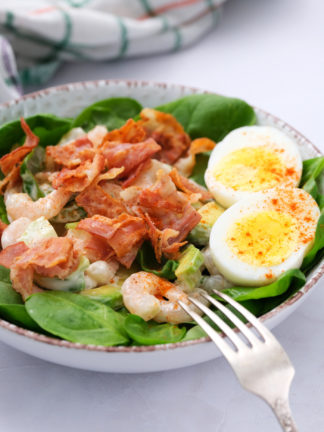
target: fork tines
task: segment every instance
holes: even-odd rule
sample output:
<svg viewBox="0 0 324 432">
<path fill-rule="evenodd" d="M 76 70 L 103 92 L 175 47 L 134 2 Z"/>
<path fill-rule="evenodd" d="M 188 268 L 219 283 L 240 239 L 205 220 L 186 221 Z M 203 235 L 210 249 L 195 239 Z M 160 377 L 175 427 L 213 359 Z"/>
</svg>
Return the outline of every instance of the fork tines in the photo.
<svg viewBox="0 0 324 432">
<path fill-rule="evenodd" d="M 189 296 L 189 301 L 206 315 L 225 335 L 231 343 L 232 347 L 221 334 L 215 330 L 194 310 L 188 305 L 181 301 L 179 301 L 180 306 L 196 321 L 216 344 L 226 357 L 232 356 L 235 352 L 244 351 L 261 343 L 265 343 L 265 338 L 273 338 L 271 334 L 257 319 L 253 314 L 248 311 L 238 303 L 228 296 L 217 290 L 213 290 L 214 293 L 229 304 L 247 320 L 247 322 L 257 330 L 259 337 L 257 337 L 251 329 L 238 318 L 235 314 L 219 301 L 206 293 L 202 293 L 202 296 L 214 306 L 229 320 L 234 324 L 244 337 L 247 343 L 218 315 L 200 301 L 195 298 Z"/>
</svg>

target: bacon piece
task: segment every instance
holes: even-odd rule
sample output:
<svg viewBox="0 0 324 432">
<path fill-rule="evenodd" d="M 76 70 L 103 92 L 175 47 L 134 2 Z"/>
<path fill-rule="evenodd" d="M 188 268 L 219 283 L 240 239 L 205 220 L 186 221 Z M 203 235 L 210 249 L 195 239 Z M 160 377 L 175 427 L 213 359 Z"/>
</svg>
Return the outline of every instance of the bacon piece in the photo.
<svg viewBox="0 0 324 432">
<path fill-rule="evenodd" d="M 22 128 L 26 135 L 26 138 L 24 144 L 5 155 L 0 159 L 0 167 L 4 175 L 7 176 L 15 166 L 21 162 L 27 154 L 31 152 L 39 143 L 39 137 L 34 134 L 33 133 L 23 118 L 21 116 L 20 120 Z"/>
<path fill-rule="evenodd" d="M 95 153 L 92 143 L 87 136 L 83 136 L 72 142 L 64 145 L 50 146 L 46 147 L 46 156 L 51 158 L 58 164 L 70 169 L 75 167 L 88 160 L 93 160 Z"/>
<path fill-rule="evenodd" d="M 113 249 L 116 255 L 116 258 L 120 263 L 129 268 L 133 262 L 141 245 L 146 237 L 146 229 L 144 221 L 138 217 L 131 216 L 127 214 L 121 214 L 118 218 L 112 219 L 97 215 L 83 220 L 79 222 L 78 227 L 105 240 L 109 246 Z"/>
<path fill-rule="evenodd" d="M 199 200 L 206 201 L 210 200 L 212 199 L 212 195 L 206 189 L 183 176 L 179 174 L 178 170 L 174 167 L 171 172 L 169 174 L 172 180 L 178 189 L 182 190 L 184 193 L 190 196 L 193 194 L 197 194 L 200 195 Z"/>
<path fill-rule="evenodd" d="M 20 119 L 21 125 L 21 126 L 26 135 L 26 139 L 24 143 L 24 147 L 25 146 L 33 148 L 37 146 L 39 142 L 39 137 L 32 132 L 30 128 L 22 116 Z"/>
<path fill-rule="evenodd" d="M 78 264 L 78 256 L 74 253 L 72 240 L 66 237 L 53 237 L 40 241 L 33 247 L 29 249 L 24 253 L 15 261 L 14 265 L 20 268 L 25 269 L 31 265 L 32 265 L 35 271 L 43 276 L 52 277 L 56 277 L 63 279 L 75 270 Z"/>
<path fill-rule="evenodd" d="M 1 265 L 7 268 L 11 268 L 16 259 L 17 258 L 18 258 L 25 253 L 28 249 L 27 245 L 23 242 L 18 242 L 7 247 L 0 252 L 0 265 Z"/>
<path fill-rule="evenodd" d="M 103 155 L 109 168 L 118 167 L 124 167 L 124 170 L 120 177 L 126 177 L 144 161 L 160 151 L 161 147 L 152 139 L 147 139 L 146 141 L 136 144 L 112 142 L 105 142 L 100 151 Z"/>
<path fill-rule="evenodd" d="M 190 145 L 190 138 L 185 132 L 181 124 L 170 114 L 164 113 L 150 108 L 146 108 L 141 111 L 140 115 L 141 119 L 138 123 L 145 129 L 149 137 L 153 138 L 157 143 L 161 145 L 162 149 L 156 156 L 161 161 L 169 164 L 173 164 L 186 152 Z"/>
<path fill-rule="evenodd" d="M 12 286 L 16 292 L 18 292 L 22 297 L 25 301 L 33 292 L 33 278 L 34 272 L 32 267 L 28 267 L 24 269 L 14 266 L 11 268 L 10 277 L 12 282 Z"/>
<path fill-rule="evenodd" d="M 89 216 L 93 216 L 96 214 L 104 216 L 111 218 L 115 218 L 121 214 L 126 212 L 126 208 L 120 199 L 121 198 L 117 199 L 113 196 L 107 192 L 98 184 L 92 184 L 76 197 L 76 201 L 78 205 L 82 207 L 86 211 Z"/>
<path fill-rule="evenodd" d="M 132 185 L 139 177 L 142 173 L 144 171 L 147 169 L 152 159 L 148 158 L 139 165 L 137 167 L 129 176 L 127 179 L 122 182 L 122 187 L 123 189 L 128 187 Z"/>
<path fill-rule="evenodd" d="M 33 275 L 35 271 L 42 276 L 53 277 L 64 279 L 76 269 L 78 265 L 79 259 L 78 253 L 73 248 L 73 243 L 72 239 L 65 237 L 58 237 L 46 239 L 37 243 L 34 247 L 29 248 L 18 257 L 14 261 L 11 268 L 11 279 L 13 287 L 17 292 L 21 294 L 24 299 L 33 293 Z"/>
<path fill-rule="evenodd" d="M 19 165 L 15 167 L 14 167 L 7 176 L 0 181 L 0 193 L 3 193 L 4 190 L 7 186 L 8 184 L 8 188 L 10 188 L 14 186 L 18 181 L 20 178 L 20 167 Z"/>
<path fill-rule="evenodd" d="M 208 138 L 199 138 L 192 141 L 189 149 L 188 154 L 181 158 L 175 163 L 175 167 L 176 167 L 182 176 L 188 177 L 191 175 L 193 170 L 196 163 L 196 155 L 200 153 L 211 151 L 215 147 L 216 143 Z"/>
<path fill-rule="evenodd" d="M 179 233 L 177 237 L 172 238 L 172 243 L 169 238 L 169 245 L 177 242 L 181 242 L 186 238 L 188 234 L 199 222 L 201 217 L 191 205 L 187 197 L 177 190 L 169 175 L 161 170 L 157 171 L 157 180 L 154 185 L 149 188 L 144 189 L 139 196 L 138 200 L 143 212 L 148 214 L 157 229 L 162 231 L 167 228 L 173 229 Z"/>
<path fill-rule="evenodd" d="M 56 189 L 62 187 L 66 190 L 70 192 L 80 192 L 90 185 L 95 178 L 103 171 L 105 163 L 104 157 L 100 154 L 96 154 L 93 161 L 87 160 L 80 165 L 74 169 L 70 169 L 64 168 L 60 171 L 56 173 L 52 176 L 52 186 Z"/>
<path fill-rule="evenodd" d="M 147 135 L 145 130 L 137 121 L 136 123 L 133 119 L 129 119 L 121 128 L 110 131 L 112 132 L 107 133 L 104 139 L 104 142 L 109 141 L 113 142 L 126 143 L 138 143 L 142 142 L 147 139 Z"/>
<path fill-rule="evenodd" d="M 115 255 L 114 251 L 107 244 L 104 240 L 83 230 L 79 229 L 69 229 L 68 232 L 67 237 L 73 239 L 74 248 L 80 256 L 86 256 L 91 263 L 100 260 L 109 261 L 111 257 Z"/>
<path fill-rule="evenodd" d="M 157 261 L 161 262 L 162 253 L 169 258 L 177 258 L 178 253 L 180 248 L 188 242 L 185 241 L 180 243 L 178 242 L 172 242 L 174 238 L 178 238 L 179 232 L 170 228 L 166 228 L 162 231 L 157 228 L 147 213 L 143 214 L 143 218 L 147 224 L 148 235 L 152 243 Z"/>
</svg>

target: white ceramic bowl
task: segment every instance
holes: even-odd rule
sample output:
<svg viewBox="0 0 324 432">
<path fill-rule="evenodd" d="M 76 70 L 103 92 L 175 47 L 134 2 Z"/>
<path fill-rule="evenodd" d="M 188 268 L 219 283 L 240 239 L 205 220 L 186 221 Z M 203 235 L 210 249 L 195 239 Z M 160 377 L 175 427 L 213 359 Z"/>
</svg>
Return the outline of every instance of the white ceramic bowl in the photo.
<svg viewBox="0 0 324 432">
<path fill-rule="evenodd" d="M 215 346 L 208 338 L 172 344 L 149 346 L 119 347 L 106 347 L 73 343 L 42 335 L 24 329 L 0 319 L 0 340 L 15 348 L 45 360 L 68 366 L 91 370 L 107 372 L 123 372 L 127 373 L 146 372 L 165 370 L 192 365 L 218 357 L 220 353 Z M 38 113 L 51 113 L 61 116 L 73 117 L 85 107 L 101 99 L 112 97 L 131 97 L 139 101 L 144 106 L 153 107 L 193 93 L 203 93 L 202 90 L 176 85 L 137 81 L 104 80 L 92 82 L 86 82 L 60 86 L 31 94 L 0 106 L 0 125 L 6 122 L 17 119 L 21 116 L 27 117 Z M 291 314 L 306 298 L 324 272 L 324 265 L 323 260 L 308 276 L 306 285 L 292 297 L 276 308 L 262 317 L 268 328 L 273 328 Z M 301 152 L 303 159 L 315 157 L 321 154 L 319 150 L 297 131 L 293 128 L 274 116 L 256 108 L 259 123 L 265 125 L 272 125 L 282 130 L 293 138 L 297 143 Z"/>
</svg>

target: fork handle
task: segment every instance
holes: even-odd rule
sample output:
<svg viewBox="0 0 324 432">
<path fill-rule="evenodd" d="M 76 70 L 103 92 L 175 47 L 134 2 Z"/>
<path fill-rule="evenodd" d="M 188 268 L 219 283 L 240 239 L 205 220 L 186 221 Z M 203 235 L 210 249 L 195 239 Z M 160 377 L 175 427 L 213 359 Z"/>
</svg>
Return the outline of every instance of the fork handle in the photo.
<svg viewBox="0 0 324 432">
<path fill-rule="evenodd" d="M 291 411 L 289 405 L 288 400 L 284 399 L 278 398 L 271 405 L 271 407 L 279 422 L 284 432 L 298 432 L 297 427 L 292 417 Z"/>
</svg>

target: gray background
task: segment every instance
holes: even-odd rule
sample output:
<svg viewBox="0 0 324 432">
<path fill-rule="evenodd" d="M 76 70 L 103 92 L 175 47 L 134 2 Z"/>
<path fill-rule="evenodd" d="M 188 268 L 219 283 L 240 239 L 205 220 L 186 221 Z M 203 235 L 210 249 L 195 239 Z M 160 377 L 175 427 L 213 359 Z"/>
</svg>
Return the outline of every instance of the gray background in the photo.
<svg viewBox="0 0 324 432">
<path fill-rule="evenodd" d="M 0 344 L 0 432 L 54 432 L 123 431 L 130 430 L 163 432 L 167 431 L 260 432 L 273 432 L 279 429 L 268 407 L 261 401 L 241 389 L 225 361 L 220 359 L 188 368 L 161 373 L 134 375 L 118 375 L 87 372 L 54 365 L 34 358 Z M 324 151 L 323 135 L 324 115 L 324 58 L 323 53 L 324 31 L 324 3 L 319 0 L 229 0 L 224 9 L 223 17 L 217 28 L 198 44 L 185 51 L 161 56 L 112 63 L 65 65 L 48 85 L 52 85 L 81 80 L 107 78 L 132 78 L 181 83 L 243 98 L 249 102 L 271 112 L 292 124 Z M 324 393 L 324 313 L 324 279 L 309 299 L 289 318 L 274 331 L 293 361 L 297 373 L 291 390 L 291 404 L 301 431 L 324 431 L 323 397 Z"/>
</svg>

